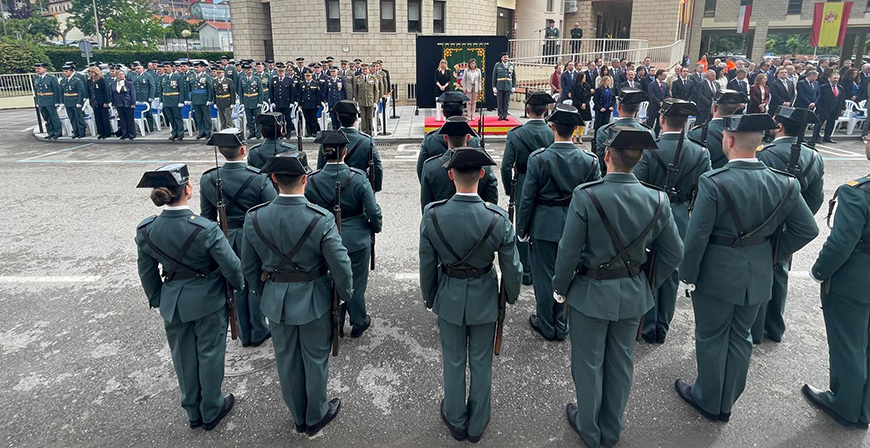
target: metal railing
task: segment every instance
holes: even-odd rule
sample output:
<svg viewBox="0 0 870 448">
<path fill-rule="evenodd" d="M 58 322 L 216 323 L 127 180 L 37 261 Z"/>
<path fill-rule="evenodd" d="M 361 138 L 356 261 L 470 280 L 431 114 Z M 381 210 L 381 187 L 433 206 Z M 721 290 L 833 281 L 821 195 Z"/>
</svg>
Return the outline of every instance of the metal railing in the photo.
<svg viewBox="0 0 870 448">
<path fill-rule="evenodd" d="M 25 73 L 23 74 L 6 74 L 0 75 L 0 98 L 30 96 L 34 96 L 34 80 L 37 75 L 36 73 Z M 58 79 L 62 76 L 62 72 L 48 73 Z"/>
<path fill-rule="evenodd" d="M 599 58 L 606 62 L 616 59 L 624 58 L 629 61 L 640 62 L 649 56 L 657 67 L 670 67 L 679 62 L 684 52 L 685 43 L 682 39 L 666 46 L 650 47 L 648 41 L 643 39 L 513 39 L 509 43 L 511 50 L 511 59 L 517 66 L 545 66 L 551 68 L 557 63 L 565 63 L 569 61 L 579 62 L 584 65 Z"/>
</svg>

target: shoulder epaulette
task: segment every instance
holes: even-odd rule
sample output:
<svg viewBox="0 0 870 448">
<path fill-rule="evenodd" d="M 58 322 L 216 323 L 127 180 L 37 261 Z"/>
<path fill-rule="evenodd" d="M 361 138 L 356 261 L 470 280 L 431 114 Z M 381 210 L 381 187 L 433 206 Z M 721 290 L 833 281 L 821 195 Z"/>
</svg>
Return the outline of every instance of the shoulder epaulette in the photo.
<svg viewBox="0 0 870 448">
<path fill-rule="evenodd" d="M 280 146 L 285 147 L 291 150 L 295 151 L 297 150 L 296 146 L 289 143 L 284 142 L 280 142 Z"/>
<path fill-rule="evenodd" d="M 729 168 L 726 163 L 726 165 L 719 168 L 708 171 L 706 173 L 702 174 L 702 176 L 711 177 L 715 175 L 728 170 Z"/>
<path fill-rule="evenodd" d="M 258 168 L 249 165 L 245 165 L 247 166 L 245 167 L 247 170 L 257 174 L 261 174 L 261 170 Z"/>
<path fill-rule="evenodd" d="M 272 202 L 264 202 L 264 203 L 257 205 L 249 209 L 247 213 L 249 214 L 250 213 L 271 203 Z"/>
<path fill-rule="evenodd" d="M 648 125 L 647 124 L 642 122 L 638 122 L 638 124 L 647 129 L 648 129 L 652 130 L 653 128 Z"/>
<path fill-rule="evenodd" d="M 218 167 L 213 167 L 203 172 L 203 176 L 209 173 L 218 169 Z"/>
<path fill-rule="evenodd" d="M 870 182 L 870 177 L 864 177 L 858 179 L 848 181 L 843 184 L 852 187 L 859 187 L 869 182 Z"/>
<path fill-rule="evenodd" d="M 547 149 L 544 147 L 542 147 L 531 152 L 530 154 L 530 158 L 533 157 L 535 157 L 539 155 L 545 151 Z"/>
<path fill-rule="evenodd" d="M 260 148 L 258 147 L 262 146 L 263 142 L 262 142 L 255 144 L 250 147 L 248 151 L 249 153 L 255 149 Z"/>
<path fill-rule="evenodd" d="M 137 229 L 141 228 L 149 224 L 155 220 L 157 216 L 158 215 L 153 215 L 146 218 L 137 225 Z"/>
<path fill-rule="evenodd" d="M 757 150 L 757 152 L 763 151 L 774 147 L 774 144 L 772 143 L 768 143 L 770 144 L 764 145 L 762 146 L 760 150 Z"/>
<path fill-rule="evenodd" d="M 688 140 L 702 147 L 706 147 L 706 145 L 705 143 L 688 136 L 687 135 Z"/>
<path fill-rule="evenodd" d="M 781 170 L 770 167 L 768 167 L 769 170 L 778 174 L 787 176 L 792 178 L 796 178 L 794 175 L 786 171 Z"/>
<path fill-rule="evenodd" d="M 364 171 L 360 169 L 352 167 L 350 167 L 350 171 L 354 174 L 360 174 L 364 176 L 368 174 Z"/>
<path fill-rule="evenodd" d="M 431 202 L 424 207 L 424 211 L 423 212 L 424 216 L 429 209 L 445 204 L 450 199 L 441 199 L 443 200 L 439 200 Z"/>
<path fill-rule="evenodd" d="M 439 129 L 435 129 L 426 133 L 425 136 L 429 136 L 439 132 L 440 131 L 440 127 Z"/>
<path fill-rule="evenodd" d="M 309 202 L 306 204 L 309 209 L 313 210 L 322 215 L 331 215 L 331 213 L 325 209 L 315 204 Z"/>
<path fill-rule="evenodd" d="M 520 124 L 520 125 L 513 128 L 509 129 L 507 133 L 508 135 L 512 132 L 523 127 L 524 124 Z"/>
<path fill-rule="evenodd" d="M 212 221 L 197 215 L 192 215 L 188 221 L 194 224 L 207 229 L 212 226 L 218 225 Z"/>
<path fill-rule="evenodd" d="M 592 181 L 580 185 L 576 188 L 581 190 L 587 188 L 592 187 L 592 186 L 601 184 L 604 182 L 604 178 Z"/>
<path fill-rule="evenodd" d="M 652 184 L 641 181 L 639 181 L 642 185 L 648 188 L 656 190 L 663 192 L 665 192 L 666 191 L 662 188 Z"/>
<path fill-rule="evenodd" d="M 373 138 L 368 134 L 361 132 L 359 132 L 359 136 L 360 135 L 369 139 L 369 140 L 373 140 Z"/>
<path fill-rule="evenodd" d="M 424 162 L 424 164 L 436 159 L 438 159 L 444 155 L 445 154 L 440 154 L 427 158 Z"/>
<path fill-rule="evenodd" d="M 696 125 L 691 128 L 690 131 L 701 130 L 703 128 L 703 124 L 698 124 L 700 125 Z"/>
<path fill-rule="evenodd" d="M 315 170 L 313 170 L 310 174 L 309 172 L 308 176 L 311 177 L 323 171 L 321 170 L 323 169 L 317 169 Z"/>
<path fill-rule="evenodd" d="M 485 201 L 484 204 L 486 208 L 487 209 L 491 211 L 499 214 L 506 218 L 510 217 L 509 216 L 506 210 L 505 210 L 497 205 L 490 202 Z"/>
</svg>

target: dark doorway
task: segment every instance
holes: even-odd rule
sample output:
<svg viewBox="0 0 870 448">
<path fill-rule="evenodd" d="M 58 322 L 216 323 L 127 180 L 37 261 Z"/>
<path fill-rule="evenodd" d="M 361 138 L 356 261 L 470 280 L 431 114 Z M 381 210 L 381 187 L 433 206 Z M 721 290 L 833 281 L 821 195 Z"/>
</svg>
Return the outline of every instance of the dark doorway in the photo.
<svg viewBox="0 0 870 448">
<path fill-rule="evenodd" d="M 514 11 L 506 8 L 497 8 L 497 35 L 501 36 L 505 36 L 509 38 L 513 38 Z"/>
</svg>

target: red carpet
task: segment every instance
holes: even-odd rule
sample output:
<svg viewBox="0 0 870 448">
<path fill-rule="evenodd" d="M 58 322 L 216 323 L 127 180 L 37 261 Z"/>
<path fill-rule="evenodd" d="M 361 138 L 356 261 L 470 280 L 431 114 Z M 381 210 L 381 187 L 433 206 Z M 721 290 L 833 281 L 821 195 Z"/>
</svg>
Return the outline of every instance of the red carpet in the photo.
<svg viewBox="0 0 870 448">
<path fill-rule="evenodd" d="M 508 121 L 498 121 L 497 115 L 484 115 L 485 135 L 505 135 L 511 129 L 520 125 L 521 123 L 511 116 L 508 116 Z M 429 132 L 436 129 L 439 129 L 444 122 L 438 122 L 434 116 L 425 117 L 425 132 Z M 469 121 L 469 125 L 477 132 L 478 128 L 478 120 L 476 119 L 472 121 Z"/>
</svg>

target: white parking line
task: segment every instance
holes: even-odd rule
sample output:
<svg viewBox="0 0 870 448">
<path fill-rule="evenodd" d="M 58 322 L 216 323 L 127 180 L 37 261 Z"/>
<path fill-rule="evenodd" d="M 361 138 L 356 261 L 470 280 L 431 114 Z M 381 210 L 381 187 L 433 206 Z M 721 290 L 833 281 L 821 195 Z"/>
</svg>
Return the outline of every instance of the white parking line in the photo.
<svg viewBox="0 0 870 448">
<path fill-rule="evenodd" d="M 855 152 L 840 149 L 831 147 L 826 145 L 816 144 L 816 148 L 819 152 L 823 152 L 832 154 L 838 156 L 853 156 L 863 158 L 863 155 Z"/>
<path fill-rule="evenodd" d="M 92 145 L 92 143 L 88 143 L 64 149 L 48 153 L 36 156 L 21 160 L 19 162 L 29 161 L 56 154 L 70 151 L 90 146 Z"/>
<path fill-rule="evenodd" d="M 0 276 L 0 283 L 85 283 L 97 281 L 101 276 Z"/>
</svg>

